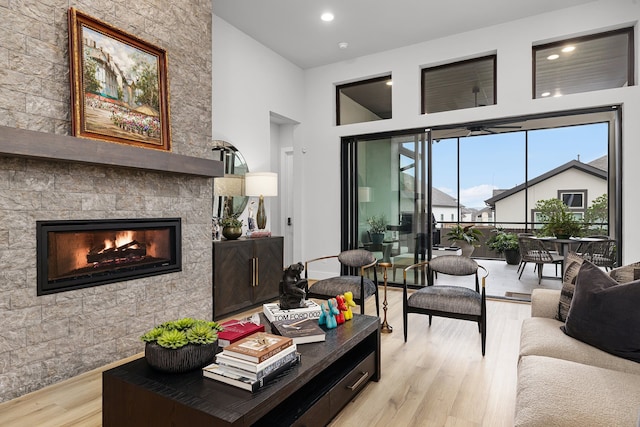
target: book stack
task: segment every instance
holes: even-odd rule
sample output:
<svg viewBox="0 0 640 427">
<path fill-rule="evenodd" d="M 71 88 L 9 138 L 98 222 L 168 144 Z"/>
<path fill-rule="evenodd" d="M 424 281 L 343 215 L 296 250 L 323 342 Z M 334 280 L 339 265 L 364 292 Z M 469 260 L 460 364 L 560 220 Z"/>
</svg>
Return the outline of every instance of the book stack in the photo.
<svg viewBox="0 0 640 427">
<path fill-rule="evenodd" d="M 254 323 L 253 321 L 232 319 L 221 324 L 224 329 L 218 333 L 218 345 L 223 348 L 241 339 L 258 332 L 264 332 L 265 328 L 264 325 Z"/>
<path fill-rule="evenodd" d="M 278 303 L 263 304 L 263 313 L 270 323 L 277 321 L 288 320 L 301 320 L 309 318 L 312 319 L 318 319 L 321 314 L 321 307 L 312 300 L 304 300 L 306 307 L 292 309 L 282 310 Z"/>
<path fill-rule="evenodd" d="M 203 376 L 250 391 L 255 392 L 274 379 L 285 373 L 288 369 L 299 362 L 299 355 L 296 351 L 296 345 L 291 338 L 271 334 L 262 332 L 258 332 L 227 345 L 222 352 L 216 355 L 216 363 L 203 367 Z"/>
</svg>

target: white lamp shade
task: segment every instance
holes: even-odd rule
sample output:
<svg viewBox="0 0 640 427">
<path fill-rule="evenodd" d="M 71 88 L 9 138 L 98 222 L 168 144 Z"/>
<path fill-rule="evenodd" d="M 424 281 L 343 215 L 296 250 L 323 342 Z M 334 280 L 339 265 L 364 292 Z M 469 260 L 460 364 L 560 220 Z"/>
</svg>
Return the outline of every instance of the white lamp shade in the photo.
<svg viewBox="0 0 640 427">
<path fill-rule="evenodd" d="M 373 201 L 373 188 L 369 187 L 359 187 L 358 190 L 358 202 L 362 203 L 363 202 L 369 202 Z"/>
<path fill-rule="evenodd" d="M 267 172 L 253 172 L 245 174 L 245 194 L 248 196 L 252 196 L 256 197 L 259 196 L 270 197 L 278 195 L 278 178 L 277 173 Z"/>
</svg>

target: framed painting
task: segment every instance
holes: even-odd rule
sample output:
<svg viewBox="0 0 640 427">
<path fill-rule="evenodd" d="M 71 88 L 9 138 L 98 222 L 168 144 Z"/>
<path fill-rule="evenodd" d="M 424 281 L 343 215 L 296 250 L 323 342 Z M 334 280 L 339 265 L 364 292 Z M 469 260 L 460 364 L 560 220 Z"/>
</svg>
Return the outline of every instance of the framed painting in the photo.
<svg viewBox="0 0 640 427">
<path fill-rule="evenodd" d="M 74 136 L 128 144 L 169 151 L 171 146 L 167 73 L 167 56 L 164 50 L 78 11 L 74 8 L 69 8 L 69 39 L 72 118 L 72 132 Z"/>
</svg>

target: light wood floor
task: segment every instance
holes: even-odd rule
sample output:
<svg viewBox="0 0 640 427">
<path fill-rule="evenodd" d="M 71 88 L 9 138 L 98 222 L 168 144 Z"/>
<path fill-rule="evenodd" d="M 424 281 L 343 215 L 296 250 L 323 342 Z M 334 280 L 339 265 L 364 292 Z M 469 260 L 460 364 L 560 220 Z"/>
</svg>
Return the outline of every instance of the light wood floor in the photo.
<svg viewBox="0 0 640 427">
<path fill-rule="evenodd" d="M 394 328 L 393 334 L 382 334 L 382 377 L 378 383 L 371 382 L 332 422 L 332 427 L 364 425 L 369 426 L 512 426 L 516 391 L 516 370 L 521 320 L 529 316 L 530 305 L 501 301 L 488 301 L 487 355 L 482 357 L 477 323 L 434 317 L 432 327 L 428 329 L 427 316 L 411 314 L 409 318 L 409 336 L 406 345 L 403 340 L 401 305 L 402 291 L 391 288 L 388 293 L 389 308 L 388 321 Z M 7 402 L 0 404 L 0 426 L 56 426 L 101 426 L 101 406 L 102 370 L 141 356 L 140 354 L 133 357 L 87 373 Z M 376 311 L 371 298 L 366 307 L 368 314 Z"/>
</svg>

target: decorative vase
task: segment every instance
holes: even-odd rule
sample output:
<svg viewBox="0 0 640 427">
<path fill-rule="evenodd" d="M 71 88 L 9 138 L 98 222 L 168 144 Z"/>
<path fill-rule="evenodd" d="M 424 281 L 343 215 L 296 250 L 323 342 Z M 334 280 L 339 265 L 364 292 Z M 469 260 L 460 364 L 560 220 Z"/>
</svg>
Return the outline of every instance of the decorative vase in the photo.
<svg viewBox="0 0 640 427">
<path fill-rule="evenodd" d="M 472 253 L 474 252 L 475 248 L 472 244 L 467 242 L 468 241 L 456 241 L 455 240 L 454 245 L 460 248 L 462 252 L 462 256 L 469 257 L 471 257 Z"/>
<path fill-rule="evenodd" d="M 189 344 L 177 349 L 172 349 L 163 347 L 154 342 L 147 342 L 145 348 L 145 358 L 150 366 L 162 372 L 175 373 L 182 373 L 201 368 L 213 362 L 218 346 L 217 339 L 214 343 L 201 345 L 195 344 Z"/>
<path fill-rule="evenodd" d="M 518 265 L 520 261 L 520 254 L 518 249 L 508 249 L 504 251 L 504 254 L 507 265 Z"/>
<path fill-rule="evenodd" d="M 373 244 L 382 244 L 384 240 L 384 233 L 371 233 L 371 240 Z"/>
<path fill-rule="evenodd" d="M 234 240 L 239 238 L 242 234 L 242 227 L 231 227 L 225 226 L 227 227 L 223 227 L 222 233 L 225 238 L 229 240 Z"/>
</svg>

